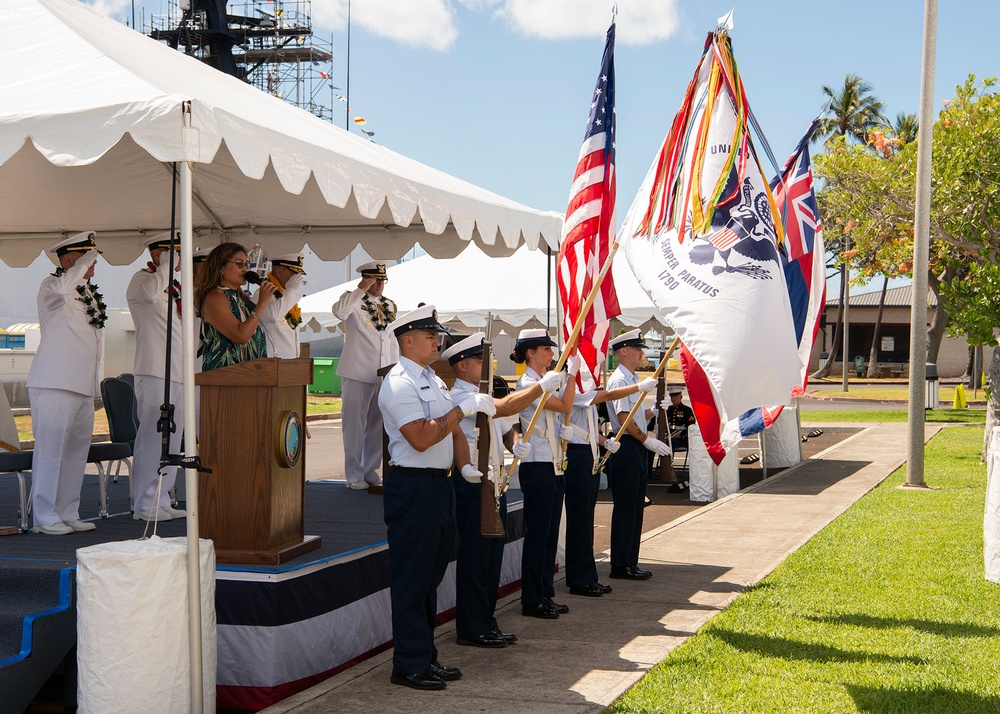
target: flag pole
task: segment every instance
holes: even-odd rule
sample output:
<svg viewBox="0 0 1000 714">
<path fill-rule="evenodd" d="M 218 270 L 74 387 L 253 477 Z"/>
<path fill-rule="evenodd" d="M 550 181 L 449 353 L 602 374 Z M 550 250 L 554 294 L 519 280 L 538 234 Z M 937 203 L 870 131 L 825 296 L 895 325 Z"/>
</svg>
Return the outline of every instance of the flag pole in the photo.
<svg viewBox="0 0 1000 714">
<path fill-rule="evenodd" d="M 619 441 L 624 434 L 628 426 L 634 419 L 646 396 L 647 392 L 640 392 L 639 397 L 636 403 L 632 408 L 614 438 L 615 441 Z M 658 379 L 673 353 L 680 344 L 680 337 L 675 337 L 669 349 L 661 360 L 651 379 Z M 608 456 L 607 452 L 599 463 L 599 470 L 603 467 L 607 460 Z"/>
<path fill-rule="evenodd" d="M 610 269 L 613 259 L 619 248 L 619 242 L 616 238 L 591 290 L 577 317 L 572 331 L 565 344 L 555 367 L 553 371 L 561 371 L 576 345 L 577 340 L 582 330 L 584 321 L 590 311 L 607 273 Z M 539 403 L 527 427 L 522 435 L 522 439 L 527 440 L 531 433 L 544 408 L 545 403 L 550 395 L 548 391 L 543 391 L 539 399 Z M 506 479 L 509 483 L 519 462 L 519 458 L 515 456 L 507 470 Z"/>
</svg>

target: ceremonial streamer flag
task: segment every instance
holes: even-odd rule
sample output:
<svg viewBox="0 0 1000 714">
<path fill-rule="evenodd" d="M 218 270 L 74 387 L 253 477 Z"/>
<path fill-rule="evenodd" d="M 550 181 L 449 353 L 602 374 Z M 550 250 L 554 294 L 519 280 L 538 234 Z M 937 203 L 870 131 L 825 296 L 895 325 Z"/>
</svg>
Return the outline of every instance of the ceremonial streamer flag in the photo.
<svg viewBox="0 0 1000 714">
<path fill-rule="evenodd" d="M 608 31 L 601 69 L 596 85 L 587 126 L 576 169 L 565 219 L 557 266 L 558 290 L 563 313 L 562 328 L 564 341 L 568 339 L 600 272 L 610 253 L 615 224 L 616 177 L 615 172 L 615 95 L 614 60 L 615 26 L 613 22 Z M 600 367 L 607 353 L 610 319 L 621 314 L 610 270 L 604 278 L 591 310 L 586 316 L 577 345 L 583 362 L 578 379 L 581 389 L 585 391 L 595 387 L 600 375 Z"/>
<path fill-rule="evenodd" d="M 825 301 L 826 274 L 825 269 L 825 248 L 822 236 L 822 226 L 813 185 L 808 144 L 818 124 L 818 119 L 813 121 L 779 174 L 770 181 L 779 213 L 783 217 L 788 251 L 781 256 L 790 303 L 800 366 L 800 383 L 793 388 L 791 397 L 798 397 L 806 392 L 810 357 Z M 751 435 L 769 427 L 780 414 L 782 407 L 754 409 L 740 417 L 740 429 L 743 436 Z"/>
<path fill-rule="evenodd" d="M 727 34 L 724 30 L 709 34 L 703 53 L 680 108 L 618 235 L 637 279 L 683 342 L 681 362 L 698 424 L 711 457 L 717 464 L 740 439 L 738 416 L 758 406 L 788 404 L 793 387 L 799 383 L 799 363 L 789 301 L 779 254 L 784 238 L 780 218 L 748 131 L 752 117 Z"/>
</svg>

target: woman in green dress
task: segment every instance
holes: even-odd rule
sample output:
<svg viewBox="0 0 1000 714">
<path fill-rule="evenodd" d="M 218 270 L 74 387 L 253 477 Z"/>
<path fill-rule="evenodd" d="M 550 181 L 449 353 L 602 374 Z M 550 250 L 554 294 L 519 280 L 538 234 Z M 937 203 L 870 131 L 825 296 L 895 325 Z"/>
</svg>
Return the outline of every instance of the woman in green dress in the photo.
<svg viewBox="0 0 1000 714">
<path fill-rule="evenodd" d="M 249 269 L 245 248 L 237 243 L 224 243 L 214 248 L 205 261 L 195 281 L 195 309 L 202 319 L 202 346 L 203 372 L 267 356 L 264 331 L 261 327 L 258 315 L 274 297 L 275 285 L 265 280 L 260 286 L 255 305 L 241 288 L 246 283 L 245 276 Z"/>
</svg>

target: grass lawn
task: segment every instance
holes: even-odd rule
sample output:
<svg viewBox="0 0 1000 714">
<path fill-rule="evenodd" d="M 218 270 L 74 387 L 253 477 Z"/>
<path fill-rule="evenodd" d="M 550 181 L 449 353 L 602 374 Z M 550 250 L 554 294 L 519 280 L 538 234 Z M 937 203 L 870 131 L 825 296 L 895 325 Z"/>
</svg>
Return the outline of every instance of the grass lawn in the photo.
<svg viewBox="0 0 1000 714">
<path fill-rule="evenodd" d="M 906 409 L 881 410 L 843 410 L 803 409 L 801 416 L 802 422 L 908 422 L 908 415 Z M 925 412 L 925 421 L 941 423 L 978 423 L 985 424 L 986 412 L 984 408 L 974 409 L 941 409 L 929 410 Z"/>
<path fill-rule="evenodd" d="M 821 388 L 816 388 L 815 384 L 811 384 L 808 390 L 809 394 L 824 398 L 835 399 L 857 399 L 896 400 L 907 401 L 909 397 L 908 385 L 895 385 L 879 386 L 857 385 L 844 392 L 839 385 L 835 387 L 825 385 Z M 943 402 L 953 402 L 955 393 L 955 386 L 941 386 L 939 390 L 939 399 Z M 973 399 L 973 389 L 965 388 L 965 400 Z M 985 392 L 980 388 L 977 398 L 981 400 L 985 399 Z"/>
<path fill-rule="evenodd" d="M 979 463 L 981 428 L 946 428 L 926 446 L 926 478 L 937 491 L 898 490 L 905 477 L 901 468 L 786 560 L 775 572 L 745 593 L 619 699 L 608 712 L 890 712 L 921 713 L 1000 712 L 1000 586 L 984 580 L 982 540 L 985 467 Z"/>
</svg>

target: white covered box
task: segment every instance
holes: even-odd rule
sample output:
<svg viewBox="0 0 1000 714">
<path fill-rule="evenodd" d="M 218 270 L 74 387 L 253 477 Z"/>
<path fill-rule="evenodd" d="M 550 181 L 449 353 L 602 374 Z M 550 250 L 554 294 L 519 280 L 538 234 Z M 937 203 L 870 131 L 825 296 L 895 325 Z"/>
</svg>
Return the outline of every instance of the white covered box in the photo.
<svg viewBox="0 0 1000 714">
<path fill-rule="evenodd" d="M 186 538 L 149 539 L 105 543 L 77 550 L 78 710 L 81 714 L 117 714 L 185 712 L 190 710 L 190 665 Z M 204 712 L 216 711 L 216 667 L 215 556 L 213 541 L 200 540 L 202 639 L 202 661 L 204 677 Z"/>
<path fill-rule="evenodd" d="M 738 449 L 732 448 L 717 468 L 717 476 L 713 472 L 714 463 L 708 453 L 697 423 L 688 427 L 689 477 L 690 500 L 696 502 L 710 502 L 740 490 L 739 476 Z M 717 493 L 715 482 L 717 478 Z"/>
<path fill-rule="evenodd" d="M 797 409 L 792 406 L 786 406 L 772 425 L 763 432 L 765 461 L 764 465 L 767 469 L 787 468 L 797 465 L 801 460 L 801 439 L 798 421 Z"/>
<path fill-rule="evenodd" d="M 986 579 L 1000 584 L 1000 427 L 994 427 L 990 436 L 987 460 L 987 485 L 984 518 L 984 553 L 985 575 Z"/>
</svg>

